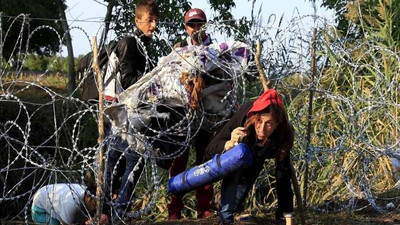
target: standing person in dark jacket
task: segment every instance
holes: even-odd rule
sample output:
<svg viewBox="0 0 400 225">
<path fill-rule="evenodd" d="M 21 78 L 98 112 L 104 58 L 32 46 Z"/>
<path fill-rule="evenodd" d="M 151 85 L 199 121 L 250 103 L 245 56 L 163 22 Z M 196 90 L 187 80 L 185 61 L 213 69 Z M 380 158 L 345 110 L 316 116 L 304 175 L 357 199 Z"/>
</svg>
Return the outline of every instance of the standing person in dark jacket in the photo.
<svg viewBox="0 0 400 225">
<path fill-rule="evenodd" d="M 181 42 L 175 44 L 174 48 L 189 46 L 193 45 L 200 46 L 209 46 L 212 42 L 209 36 L 207 35 L 203 26 L 207 21 L 206 14 L 200 9 L 194 8 L 187 11 L 185 15 L 185 28 L 189 36 Z M 197 218 L 206 218 L 213 215 L 212 206 L 211 204 L 213 196 L 213 184 L 210 184 L 200 187 L 196 190 L 197 208 Z M 211 140 L 212 134 L 203 129 L 200 129 L 193 141 L 193 146 L 196 152 L 196 164 L 200 164 L 204 157 L 204 151 L 207 143 Z M 181 219 L 181 212 L 184 206 L 182 201 L 183 195 L 171 195 L 170 203 L 167 206 L 170 220 Z M 170 169 L 170 178 L 186 170 L 189 154 L 189 148 L 183 154 L 172 162 Z"/>
<path fill-rule="evenodd" d="M 251 189 L 255 181 L 262 169 L 265 159 L 274 157 L 276 166 L 276 179 L 278 199 L 278 209 L 275 214 L 277 219 L 281 218 L 284 213 L 289 213 L 293 211 L 293 193 L 291 188 L 290 151 L 293 145 L 294 135 L 286 113 L 283 107 L 282 101 L 275 89 L 270 89 L 265 92 L 253 103 L 244 104 L 224 126 L 213 139 L 206 149 L 207 158 L 211 158 L 213 155 L 228 151 L 232 148 L 239 142 L 245 143 L 251 150 L 253 154 L 253 165 L 243 170 L 239 171 L 224 179 L 221 186 L 220 215 L 222 224 L 232 224 L 234 219 L 233 214 L 244 209 L 242 205 L 248 193 Z"/>
<path fill-rule="evenodd" d="M 158 13 L 159 15 L 158 7 L 155 1 L 151 0 L 142 0 L 137 3 L 135 11 L 135 26 L 133 30 L 133 35 L 127 35 L 118 41 L 114 51 L 110 54 L 105 79 L 104 90 L 105 98 L 110 101 L 116 100 L 116 96 L 140 79 L 145 73 L 150 71 L 152 67 L 149 56 L 147 54 L 147 49 L 157 25 Z"/>
<path fill-rule="evenodd" d="M 111 101 L 118 101 L 117 96 L 123 91 L 140 79 L 146 72 L 150 70 L 150 62 L 147 53 L 146 47 L 149 43 L 156 28 L 159 11 L 156 2 L 152 0 L 141 0 L 136 4 L 135 15 L 135 28 L 132 36 L 127 36 L 118 41 L 116 48 L 111 54 L 109 60 L 105 79 L 104 92 L 106 100 Z M 143 169 L 144 162 L 139 161 L 139 155 L 132 149 L 130 149 L 127 142 L 122 140 L 120 136 L 116 136 L 115 139 L 110 141 L 111 143 L 108 147 L 108 158 L 106 171 L 105 196 L 110 196 L 111 181 L 114 180 L 113 183 L 118 183 L 119 176 L 122 176 L 120 187 L 113 188 L 119 190 L 116 200 L 116 206 L 117 212 L 122 213 L 130 210 L 130 200 L 137 182 Z M 115 167 L 123 152 L 126 164 L 122 174 L 112 175 Z M 105 204 L 105 213 L 109 214 L 110 210 L 109 206 Z M 110 133 L 110 124 L 108 124 L 107 133 Z"/>
</svg>

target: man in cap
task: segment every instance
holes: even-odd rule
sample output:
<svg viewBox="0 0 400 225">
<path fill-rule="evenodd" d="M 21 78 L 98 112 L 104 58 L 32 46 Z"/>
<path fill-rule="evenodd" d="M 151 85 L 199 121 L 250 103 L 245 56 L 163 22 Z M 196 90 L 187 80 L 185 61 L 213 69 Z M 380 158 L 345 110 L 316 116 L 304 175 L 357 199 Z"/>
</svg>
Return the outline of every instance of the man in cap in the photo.
<svg viewBox="0 0 400 225">
<path fill-rule="evenodd" d="M 211 44 L 212 42 L 209 36 L 207 35 L 203 26 L 207 21 L 206 16 L 202 9 L 194 8 L 187 11 L 185 15 L 185 28 L 188 34 L 187 38 L 181 42 L 175 44 L 174 48 L 183 47 L 194 45 L 199 46 L 203 45 L 206 46 Z M 201 187 L 196 190 L 197 207 L 197 218 L 206 218 L 213 215 L 212 206 L 211 204 L 213 196 L 213 185 L 209 184 Z M 211 140 L 212 134 L 202 129 L 201 129 L 193 140 L 194 148 L 196 152 L 196 164 L 201 164 L 204 157 L 204 151 L 209 140 Z M 181 211 L 184 207 L 182 199 L 183 195 L 171 195 L 170 203 L 167 205 L 170 220 L 181 219 Z M 189 150 L 186 150 L 184 154 L 174 160 L 171 165 L 170 170 L 170 177 L 174 176 L 184 171 L 188 162 Z"/>
<path fill-rule="evenodd" d="M 183 41 L 176 44 L 175 44 L 174 48 L 181 47 L 189 46 L 192 45 L 196 45 L 198 46 L 203 45 L 207 46 L 208 45 L 212 42 L 209 36 L 206 34 L 205 29 L 203 26 L 207 21 L 206 15 L 205 14 L 202 10 L 197 8 L 193 8 L 186 12 L 185 17 L 185 28 L 189 36 L 184 40 Z"/>
</svg>

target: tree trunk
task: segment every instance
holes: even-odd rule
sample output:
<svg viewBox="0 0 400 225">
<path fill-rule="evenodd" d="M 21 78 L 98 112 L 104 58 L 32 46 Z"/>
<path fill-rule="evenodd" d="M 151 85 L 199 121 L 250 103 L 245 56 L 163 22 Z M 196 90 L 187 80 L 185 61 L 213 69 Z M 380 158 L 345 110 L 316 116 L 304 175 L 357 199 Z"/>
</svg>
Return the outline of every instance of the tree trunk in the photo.
<svg viewBox="0 0 400 225">
<path fill-rule="evenodd" d="M 99 47 L 102 48 L 105 43 L 104 43 L 106 39 L 109 29 L 111 20 L 113 7 L 115 6 L 116 1 L 114 0 L 110 0 L 107 7 L 107 10 L 104 21 L 105 23 L 105 27 L 100 40 L 100 44 Z"/>
<path fill-rule="evenodd" d="M 58 0 L 58 9 L 61 22 L 62 28 L 65 34 L 65 37 L 68 54 L 68 66 L 69 64 L 68 70 L 68 74 L 69 78 L 68 83 L 68 92 L 71 94 L 75 90 L 76 86 L 76 80 L 75 69 L 74 56 L 73 51 L 72 42 L 69 30 L 68 25 L 65 14 L 65 9 L 64 0 Z"/>
</svg>

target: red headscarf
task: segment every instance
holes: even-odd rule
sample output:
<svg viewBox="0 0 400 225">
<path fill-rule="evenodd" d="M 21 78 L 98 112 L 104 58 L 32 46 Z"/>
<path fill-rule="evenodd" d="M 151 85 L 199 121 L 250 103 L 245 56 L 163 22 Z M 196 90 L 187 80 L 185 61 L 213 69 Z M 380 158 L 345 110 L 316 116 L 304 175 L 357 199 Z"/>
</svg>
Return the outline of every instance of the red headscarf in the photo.
<svg viewBox="0 0 400 225">
<path fill-rule="evenodd" d="M 283 105 L 282 100 L 279 96 L 278 92 L 276 90 L 272 89 L 269 89 L 263 93 L 253 104 L 252 108 L 248 111 L 247 116 L 248 117 L 267 108 L 268 106 L 272 104 L 276 104 L 280 107 L 283 108 Z"/>
</svg>

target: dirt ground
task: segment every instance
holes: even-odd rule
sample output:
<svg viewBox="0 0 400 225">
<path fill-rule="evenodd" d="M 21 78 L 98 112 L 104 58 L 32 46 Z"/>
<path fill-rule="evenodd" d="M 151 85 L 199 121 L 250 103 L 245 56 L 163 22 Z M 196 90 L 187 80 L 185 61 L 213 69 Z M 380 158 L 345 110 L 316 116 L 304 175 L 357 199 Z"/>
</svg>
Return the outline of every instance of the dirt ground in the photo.
<svg viewBox="0 0 400 225">
<path fill-rule="evenodd" d="M 311 213 L 306 214 L 306 224 L 311 225 L 376 225 L 380 224 L 389 225 L 400 225 L 400 213 L 378 214 L 373 212 L 369 213 L 368 212 L 364 212 L 360 214 L 356 213 L 352 214 L 348 213 L 317 213 L 319 214 Z M 150 222 L 152 221 L 132 221 L 131 225 L 132 224 L 137 225 L 186 225 L 215 225 L 219 223 L 219 219 L 216 217 L 209 219 L 192 220 L 186 219 L 178 221 Z M 274 225 L 286 225 L 285 221 L 278 221 L 271 217 L 257 217 L 250 221 L 237 221 L 233 224 L 238 225 L 259 225 L 263 224 Z M 302 224 L 299 218 L 295 216 L 293 224 Z"/>
<path fill-rule="evenodd" d="M 400 213 L 395 213 L 380 215 L 373 214 L 369 215 L 362 215 L 343 213 L 330 213 L 328 214 L 317 214 L 307 215 L 306 224 L 309 225 L 400 225 Z M 219 224 L 219 219 L 216 217 L 210 219 L 206 219 L 192 220 L 186 219 L 175 221 L 154 222 L 142 220 L 131 221 L 130 225 L 215 225 Z M 285 225 L 285 221 L 277 221 L 271 217 L 272 218 L 268 218 L 258 217 L 251 221 L 236 221 L 233 225 Z M 12 224 L 16 225 L 25 224 L 25 222 L 21 221 L 0 221 L 0 224 Z M 300 220 L 295 217 L 293 225 L 301 224 Z"/>
</svg>

